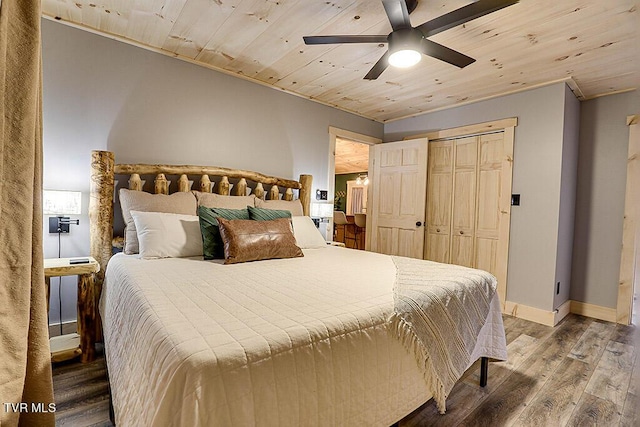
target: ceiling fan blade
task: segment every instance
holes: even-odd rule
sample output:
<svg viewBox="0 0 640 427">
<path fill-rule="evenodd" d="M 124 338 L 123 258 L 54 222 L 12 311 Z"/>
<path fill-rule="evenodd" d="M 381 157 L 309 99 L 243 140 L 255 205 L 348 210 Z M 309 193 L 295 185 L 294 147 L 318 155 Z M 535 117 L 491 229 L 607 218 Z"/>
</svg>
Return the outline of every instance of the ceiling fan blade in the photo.
<svg viewBox="0 0 640 427">
<path fill-rule="evenodd" d="M 385 52 L 385 53 L 376 63 L 371 69 L 363 78 L 369 80 L 374 80 L 378 78 L 384 70 L 388 67 L 388 63 L 389 51 Z"/>
<path fill-rule="evenodd" d="M 306 45 L 328 44 L 351 43 L 387 43 L 388 35 L 333 35 L 331 36 L 304 36 L 303 39 Z"/>
<path fill-rule="evenodd" d="M 411 24 L 407 7 L 405 0 L 382 0 L 382 2 L 389 20 L 394 31 L 397 30 L 407 28 L 411 28 Z"/>
<path fill-rule="evenodd" d="M 427 55 L 451 64 L 461 68 L 463 68 L 476 61 L 475 59 L 427 39 L 422 39 L 420 46 L 421 52 Z"/>
<path fill-rule="evenodd" d="M 451 28 L 465 23 L 517 3 L 520 0 L 479 0 L 475 2 L 422 24 L 416 28 L 422 32 L 425 38 L 431 36 Z"/>
</svg>

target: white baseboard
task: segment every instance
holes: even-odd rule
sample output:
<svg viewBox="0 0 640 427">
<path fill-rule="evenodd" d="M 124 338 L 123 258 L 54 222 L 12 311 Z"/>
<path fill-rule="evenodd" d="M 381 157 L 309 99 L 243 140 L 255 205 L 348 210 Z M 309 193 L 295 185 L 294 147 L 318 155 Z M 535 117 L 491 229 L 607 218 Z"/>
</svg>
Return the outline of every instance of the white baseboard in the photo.
<svg viewBox="0 0 640 427">
<path fill-rule="evenodd" d="M 62 334 L 60 332 L 60 324 L 58 323 L 50 324 L 48 328 L 49 330 L 49 337 L 57 337 L 55 336 L 65 335 L 77 332 L 77 321 L 68 321 L 62 323 Z"/>
</svg>

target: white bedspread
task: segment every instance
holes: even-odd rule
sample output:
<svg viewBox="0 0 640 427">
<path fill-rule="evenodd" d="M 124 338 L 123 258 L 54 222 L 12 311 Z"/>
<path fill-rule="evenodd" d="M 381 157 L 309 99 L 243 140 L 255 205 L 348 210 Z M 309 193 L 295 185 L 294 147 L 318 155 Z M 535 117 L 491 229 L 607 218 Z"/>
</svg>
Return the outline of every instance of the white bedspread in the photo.
<svg viewBox="0 0 640 427">
<path fill-rule="evenodd" d="M 225 426 L 266 425 L 288 426 L 309 425 L 389 425 L 419 406 L 430 397 L 415 360 L 388 331 L 388 320 L 393 311 L 393 290 L 395 267 L 390 257 L 373 253 L 330 247 L 304 251 L 306 257 L 231 265 L 191 259 L 141 260 L 132 256 L 116 255 L 109 263 L 100 304 L 111 387 L 118 425 Z M 504 358 L 506 353 L 499 303 L 496 296 L 473 354 L 474 360 L 481 356 Z"/>
</svg>

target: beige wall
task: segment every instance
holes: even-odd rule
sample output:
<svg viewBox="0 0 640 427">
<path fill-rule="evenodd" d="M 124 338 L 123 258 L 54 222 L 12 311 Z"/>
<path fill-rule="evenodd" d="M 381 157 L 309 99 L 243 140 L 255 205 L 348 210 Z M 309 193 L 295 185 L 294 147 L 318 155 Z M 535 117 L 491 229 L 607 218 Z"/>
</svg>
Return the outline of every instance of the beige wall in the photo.
<svg viewBox="0 0 640 427">
<path fill-rule="evenodd" d="M 580 139 L 578 173 L 578 182 L 572 275 L 574 285 L 571 290 L 571 299 L 601 306 L 616 308 L 622 238 L 622 227 L 626 181 L 626 171 L 629 129 L 626 123 L 626 116 L 640 113 L 640 92 L 636 91 L 598 98 L 581 103 Z"/>
<path fill-rule="evenodd" d="M 44 101 L 44 188 L 79 190 L 86 196 L 80 226 L 72 226 L 72 234 L 62 237 L 62 256 L 86 255 L 89 249 L 87 207 L 88 203 L 90 151 L 96 149 L 114 150 L 117 162 L 140 162 L 214 165 L 252 170 L 283 177 L 296 179 L 302 172 L 314 175 L 314 188 L 327 189 L 328 183 L 329 125 L 380 138 L 383 132 L 382 124 L 272 89 L 66 26 L 43 19 Z M 63 319 L 75 319 L 75 285 L 70 278 L 63 286 Z M 45 257 L 57 257 L 57 236 L 45 233 Z M 57 285 L 52 292 L 52 321 L 57 319 Z"/>
<path fill-rule="evenodd" d="M 562 154 L 564 131 L 565 84 L 560 83 L 528 91 L 385 124 L 385 141 L 397 140 L 409 135 L 511 117 L 518 117 L 518 125 L 515 130 L 513 185 L 512 193 L 521 194 L 521 205 L 511 209 L 511 230 L 509 254 L 507 300 L 550 311 L 554 308 L 560 205 Z"/>
</svg>

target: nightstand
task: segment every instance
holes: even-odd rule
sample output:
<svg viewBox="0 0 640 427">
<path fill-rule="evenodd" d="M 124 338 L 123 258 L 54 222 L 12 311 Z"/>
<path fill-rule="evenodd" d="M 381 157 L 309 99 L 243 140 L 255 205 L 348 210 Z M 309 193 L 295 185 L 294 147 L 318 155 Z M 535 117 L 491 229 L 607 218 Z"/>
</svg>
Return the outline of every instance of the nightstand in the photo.
<svg viewBox="0 0 640 427">
<path fill-rule="evenodd" d="M 50 339 L 52 361 L 56 362 L 70 359 L 80 355 L 83 363 L 95 360 L 95 319 L 96 313 L 94 289 L 94 274 L 100 271 L 100 265 L 93 257 L 82 257 L 80 258 L 53 258 L 44 260 L 44 267 L 45 281 L 47 288 L 47 309 L 49 308 L 50 282 L 51 277 L 78 275 L 78 309 L 77 327 L 78 333 L 54 337 Z M 87 263 L 72 264 L 71 260 L 88 259 Z"/>
</svg>

